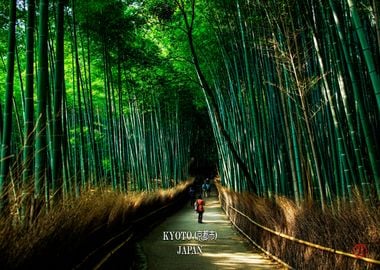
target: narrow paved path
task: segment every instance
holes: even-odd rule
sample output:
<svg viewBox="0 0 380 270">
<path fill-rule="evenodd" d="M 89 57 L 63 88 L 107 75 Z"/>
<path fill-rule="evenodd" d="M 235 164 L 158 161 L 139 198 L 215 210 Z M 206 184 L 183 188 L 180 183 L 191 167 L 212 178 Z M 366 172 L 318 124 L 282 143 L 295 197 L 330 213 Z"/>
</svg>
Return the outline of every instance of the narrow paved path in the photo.
<svg viewBox="0 0 380 270">
<path fill-rule="evenodd" d="M 139 252 L 142 257 L 144 262 L 140 269 L 156 270 L 167 269 L 192 270 L 225 269 L 282 269 L 279 265 L 263 256 L 252 248 L 248 244 L 231 225 L 221 208 L 216 194 L 213 192 L 209 198 L 204 198 L 206 203 L 204 216 L 202 225 L 197 222 L 197 215 L 191 206 L 188 205 L 172 216 L 168 218 L 151 232 L 138 244 L 139 248 Z"/>
</svg>

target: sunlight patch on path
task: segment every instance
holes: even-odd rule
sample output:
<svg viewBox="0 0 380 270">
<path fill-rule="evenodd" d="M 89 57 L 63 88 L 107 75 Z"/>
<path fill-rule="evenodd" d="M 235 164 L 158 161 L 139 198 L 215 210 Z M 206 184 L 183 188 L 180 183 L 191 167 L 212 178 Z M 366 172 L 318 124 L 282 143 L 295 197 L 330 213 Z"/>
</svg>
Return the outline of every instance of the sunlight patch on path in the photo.
<svg viewBox="0 0 380 270">
<path fill-rule="evenodd" d="M 255 253 L 250 254 L 239 252 L 235 253 L 203 253 L 202 256 L 209 257 L 211 262 L 219 268 L 217 269 L 276 269 L 277 264 L 270 262 L 268 264 L 268 259 L 262 257 L 262 255 Z"/>
</svg>

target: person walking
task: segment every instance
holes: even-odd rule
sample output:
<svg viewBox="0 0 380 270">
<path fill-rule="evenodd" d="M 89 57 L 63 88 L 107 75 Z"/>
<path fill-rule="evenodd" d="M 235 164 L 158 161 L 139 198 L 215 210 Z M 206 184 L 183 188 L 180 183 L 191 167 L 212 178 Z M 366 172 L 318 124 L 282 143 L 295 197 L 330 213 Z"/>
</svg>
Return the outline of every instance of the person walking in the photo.
<svg viewBox="0 0 380 270">
<path fill-rule="evenodd" d="M 210 193 L 210 183 L 208 178 L 207 177 L 202 186 L 202 192 L 204 197 L 209 197 Z"/>
<path fill-rule="evenodd" d="M 201 195 L 199 195 L 199 196 L 195 203 L 195 210 L 198 214 L 198 223 L 202 223 L 203 216 L 205 203 L 204 200 L 203 200 Z"/>
</svg>

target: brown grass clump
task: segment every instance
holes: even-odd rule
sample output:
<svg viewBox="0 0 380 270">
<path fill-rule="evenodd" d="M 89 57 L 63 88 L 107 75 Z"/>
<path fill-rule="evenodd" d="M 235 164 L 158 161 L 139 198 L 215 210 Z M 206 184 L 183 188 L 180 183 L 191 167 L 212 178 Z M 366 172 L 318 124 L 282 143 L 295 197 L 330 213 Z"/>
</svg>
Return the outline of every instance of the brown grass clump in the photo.
<svg viewBox="0 0 380 270">
<path fill-rule="evenodd" d="M 228 204 L 242 212 L 256 222 L 277 232 L 320 245 L 352 254 L 355 244 L 364 244 L 368 250 L 367 257 L 380 261 L 380 209 L 364 202 L 358 194 L 352 203 L 336 202 L 323 212 L 320 207 L 311 203 L 305 203 L 299 207 L 288 198 L 277 196 L 272 199 L 258 197 L 251 194 L 242 194 L 233 192 L 218 185 L 222 204 Z M 296 269 L 379 269 L 380 266 L 340 255 L 331 253 L 288 240 L 266 231 L 250 222 L 244 217 L 231 209 L 227 211 L 231 220 L 235 223 L 258 244 L 272 254 L 278 257 Z"/>
<path fill-rule="evenodd" d="M 185 182 L 172 189 L 164 191 L 123 194 L 98 190 L 85 193 L 80 198 L 68 200 L 56 206 L 47 213 L 41 214 L 28 226 L 16 224 L 10 219 L 0 219 L 0 269 L 34 269 L 34 267 L 41 269 L 72 269 L 75 264 L 80 262 L 88 253 L 112 237 L 123 231 L 135 220 L 171 202 L 180 201 L 186 197 L 184 193 L 190 182 Z"/>
</svg>

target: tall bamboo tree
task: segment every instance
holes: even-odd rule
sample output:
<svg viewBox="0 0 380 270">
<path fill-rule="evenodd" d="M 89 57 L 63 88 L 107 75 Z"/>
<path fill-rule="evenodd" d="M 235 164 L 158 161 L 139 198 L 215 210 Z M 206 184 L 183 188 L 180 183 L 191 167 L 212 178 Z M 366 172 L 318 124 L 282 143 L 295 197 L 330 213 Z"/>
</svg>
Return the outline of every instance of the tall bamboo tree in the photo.
<svg viewBox="0 0 380 270">
<path fill-rule="evenodd" d="M 52 163 L 52 190 L 54 195 L 59 199 L 62 194 L 63 181 L 62 166 L 62 147 L 66 147 L 66 145 L 62 144 L 63 134 L 62 123 L 63 125 L 63 114 L 62 110 L 63 106 L 62 102 L 64 85 L 64 8 L 65 0 L 59 0 L 57 6 L 56 31 L 56 52 L 55 75 L 53 103 L 53 132 Z"/>
<path fill-rule="evenodd" d="M 34 67 L 34 49 L 35 39 L 34 35 L 35 31 L 35 0 L 29 0 L 28 3 L 27 29 L 26 38 L 26 75 L 25 98 L 24 125 L 24 138 L 23 161 L 23 192 L 26 196 L 27 191 L 27 187 L 32 184 L 33 174 L 33 166 L 34 156 L 33 152 L 34 136 Z"/>
<path fill-rule="evenodd" d="M 47 152 L 48 148 L 47 141 L 47 110 L 49 90 L 49 74 L 48 51 L 48 27 L 49 17 L 48 10 L 49 0 L 40 0 L 39 5 L 39 25 L 38 30 L 39 34 L 38 57 L 38 83 L 37 94 L 38 98 L 37 109 L 36 142 L 35 151 L 35 188 L 34 192 L 35 198 L 38 201 L 43 199 L 43 187 L 48 190 L 47 175 Z M 46 203 L 48 203 L 48 198 L 46 198 Z"/>
<path fill-rule="evenodd" d="M 7 207 L 8 201 L 7 191 L 6 191 L 8 183 L 7 179 L 10 167 L 11 161 L 11 148 L 12 126 L 12 103 L 13 99 L 14 87 L 14 79 L 15 57 L 16 35 L 16 0 L 9 0 L 9 15 L 8 38 L 7 70 L 6 89 L 5 103 L 3 115 L 0 116 L 3 118 L 2 139 L 1 144 L 1 151 L 0 160 L 1 164 L 0 171 L 0 212 L 4 212 Z"/>
<path fill-rule="evenodd" d="M 346 38 L 343 31 L 341 22 L 340 21 L 335 4 L 330 0 L 329 1 L 329 5 L 333 14 L 334 21 L 337 34 L 339 39 L 347 69 L 351 84 L 356 107 L 358 112 L 359 117 L 359 121 L 363 131 L 365 144 L 367 149 L 371 167 L 375 180 L 378 197 L 380 196 L 380 171 L 379 160 L 377 152 L 375 149 L 375 141 L 372 133 L 370 129 L 370 125 L 367 114 L 364 108 L 363 99 L 359 89 L 359 83 L 356 75 L 354 71 L 354 66 L 351 59 Z M 350 136 L 352 133 L 352 127 L 351 129 Z"/>
<path fill-rule="evenodd" d="M 359 14 L 357 9 L 355 0 L 346 0 L 348 4 L 350 11 L 352 20 L 358 37 L 361 45 L 362 51 L 366 65 L 371 81 L 377 104 L 377 113 L 380 114 L 380 77 L 374 63 L 373 55 L 372 55 L 369 44 L 366 37 Z"/>
</svg>

